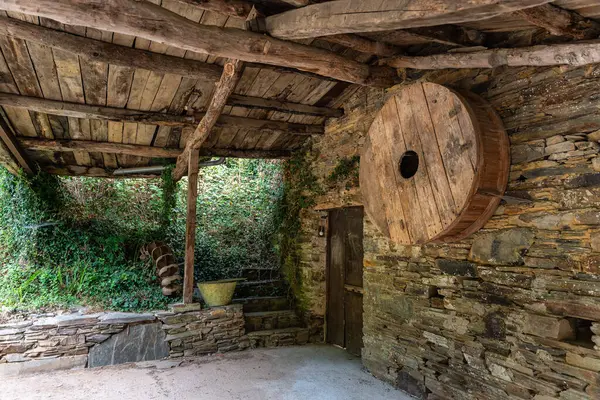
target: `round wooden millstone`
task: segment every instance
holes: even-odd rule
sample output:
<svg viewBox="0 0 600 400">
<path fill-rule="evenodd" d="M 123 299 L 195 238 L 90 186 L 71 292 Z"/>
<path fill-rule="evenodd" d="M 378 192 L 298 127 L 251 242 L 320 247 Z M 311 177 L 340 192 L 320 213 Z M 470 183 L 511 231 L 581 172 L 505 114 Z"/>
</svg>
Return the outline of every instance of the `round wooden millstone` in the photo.
<svg viewBox="0 0 600 400">
<path fill-rule="evenodd" d="M 510 163 L 508 138 L 501 121 L 491 106 L 481 98 L 469 93 L 463 95 L 435 83 L 419 83 L 408 86 L 389 99 L 378 113 L 370 128 L 361 156 L 360 171 L 360 185 L 366 212 L 381 232 L 396 242 L 403 244 L 420 244 L 430 242 L 449 242 L 465 238 L 482 227 L 495 211 L 506 188 Z"/>
</svg>

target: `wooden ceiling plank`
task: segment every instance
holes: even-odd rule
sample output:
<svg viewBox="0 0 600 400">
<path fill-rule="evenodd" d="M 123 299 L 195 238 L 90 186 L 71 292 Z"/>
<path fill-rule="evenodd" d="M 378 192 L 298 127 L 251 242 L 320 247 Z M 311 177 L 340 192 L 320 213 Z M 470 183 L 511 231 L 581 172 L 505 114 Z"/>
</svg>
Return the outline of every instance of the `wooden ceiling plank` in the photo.
<svg viewBox="0 0 600 400">
<path fill-rule="evenodd" d="M 600 63 L 600 40 L 577 43 L 545 45 L 507 49 L 507 48 L 458 53 L 447 53 L 429 56 L 410 57 L 406 56 L 395 57 L 384 61 L 387 65 L 397 68 L 430 69 L 461 68 L 493 68 L 501 66 L 549 66 L 560 65 L 579 66 Z"/>
<path fill-rule="evenodd" d="M 150 52 L 147 48 L 143 50 L 91 39 L 9 18 L 0 18 L 0 34 L 15 37 L 79 55 L 88 59 L 100 62 L 104 62 L 120 66 L 138 68 L 160 72 L 205 79 L 212 81 L 217 80 L 221 71 L 221 67 L 192 60 Z M 144 42 L 136 43 L 136 48 Z"/>
<path fill-rule="evenodd" d="M 299 103 L 295 103 L 266 98 L 246 96 L 241 96 L 233 93 L 228 100 L 228 104 L 234 106 L 242 106 L 248 108 L 253 108 L 271 110 L 277 110 L 294 114 L 300 114 L 331 117 L 341 117 L 344 113 L 343 109 L 339 109 L 323 107 L 318 107 Z M 334 82 L 327 82 L 332 84 Z"/>
<path fill-rule="evenodd" d="M 386 0 L 375 2 L 359 0 L 339 0 L 316 4 L 267 17 L 265 20 L 267 32 L 274 37 L 287 40 L 308 38 L 340 34 L 381 31 L 460 23 L 491 18 L 503 14 L 548 3 L 553 0 L 507 0 L 500 2 L 496 0 L 458 0 L 443 2 L 432 0 Z"/>
<path fill-rule="evenodd" d="M 78 24 L 89 27 L 100 29 L 110 26 L 114 32 L 133 35 L 187 50 L 246 61 L 296 68 L 341 80 L 372 86 L 389 87 L 396 81 L 396 74 L 389 70 L 373 67 L 350 60 L 328 51 L 288 41 L 280 40 L 256 33 L 233 28 L 219 28 L 211 26 L 200 25 L 165 9 L 147 2 L 131 0 L 108 0 L 103 2 L 59 0 L 0 0 L 0 9 L 22 12 L 54 19 L 60 22 Z M 95 12 L 90 13 L 91 7 Z"/>
<path fill-rule="evenodd" d="M 567 10 L 551 4 L 546 4 L 541 6 L 518 11 L 517 10 L 516 14 L 532 24 L 543 28 L 553 35 L 562 36 L 566 36 L 577 39 L 597 39 L 600 35 L 600 23 L 582 16 L 576 12 Z"/>
</svg>

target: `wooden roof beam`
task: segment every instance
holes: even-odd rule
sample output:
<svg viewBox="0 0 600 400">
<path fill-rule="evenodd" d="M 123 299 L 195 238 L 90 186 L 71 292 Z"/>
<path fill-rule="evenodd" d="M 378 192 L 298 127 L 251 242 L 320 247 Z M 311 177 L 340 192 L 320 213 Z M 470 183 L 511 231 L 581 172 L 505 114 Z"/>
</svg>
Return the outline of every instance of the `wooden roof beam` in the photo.
<svg viewBox="0 0 600 400">
<path fill-rule="evenodd" d="M 181 149 L 173 149 L 142 145 L 92 141 L 83 140 L 59 139 L 19 138 L 18 141 L 22 147 L 29 150 L 40 151 L 72 152 L 77 151 L 97 152 L 104 153 L 128 155 L 150 158 L 176 158 L 184 151 Z M 289 156 L 291 152 L 284 150 L 241 150 L 217 148 L 200 148 L 200 156 L 206 157 L 210 156 L 221 157 L 244 158 L 284 158 Z"/>
<path fill-rule="evenodd" d="M 0 105 L 15 107 L 48 114 L 87 119 L 95 119 L 118 122 L 130 122 L 166 126 L 192 126 L 196 127 L 206 114 L 199 112 L 191 116 L 181 116 L 162 113 L 119 108 L 87 105 L 4 93 L 0 93 Z M 226 115 L 220 115 L 216 122 L 216 126 L 233 126 L 264 131 L 281 131 L 291 135 L 303 135 L 324 134 L 324 129 L 322 125 L 309 125 L 269 120 L 265 120 Z M 250 103 L 259 104 L 259 99 L 251 98 Z M 297 104 L 291 103 L 295 106 L 303 106 Z M 235 99 L 231 102 L 237 104 Z M 243 96 L 242 101 L 247 100 Z"/>
<path fill-rule="evenodd" d="M 243 63 L 238 60 L 229 60 L 225 63 L 222 76 L 216 86 L 212 99 L 204 116 L 193 133 L 188 139 L 184 150 L 182 154 L 178 156 L 176 165 L 172 172 L 173 179 L 176 181 L 182 178 L 188 169 L 188 163 L 192 153 L 200 149 L 210 134 L 212 129 L 216 123 L 226 104 L 228 97 L 233 93 L 234 89 L 242 75 Z"/>
<path fill-rule="evenodd" d="M 506 49 L 497 49 L 459 53 L 448 53 L 429 56 L 412 57 L 402 56 L 383 61 L 388 65 L 397 68 L 429 69 L 464 68 L 493 68 L 501 66 L 545 66 L 564 65 L 577 66 L 600 63 L 600 40 L 578 43 L 558 44 Z"/>
<path fill-rule="evenodd" d="M 0 0 L 0 9 L 45 17 L 67 24 L 84 26 L 104 30 L 109 29 L 114 32 L 136 36 L 186 50 L 233 59 L 289 67 L 310 72 L 340 80 L 369 86 L 390 87 L 397 81 L 396 72 L 390 69 L 365 65 L 329 51 L 289 41 L 281 40 L 257 33 L 233 28 L 224 28 L 196 23 L 164 8 L 146 1 L 126 0 L 106 0 L 101 2 L 89 0 Z"/>
<path fill-rule="evenodd" d="M 499 15 L 545 4 L 554 0 L 449 0 L 445 2 L 437 0 L 387 0 L 374 2 L 361 0 L 337 0 L 311 5 L 268 17 L 265 20 L 267 32 L 272 36 L 282 39 L 301 39 L 341 34 L 392 30 L 460 23 L 491 18 Z"/>
<path fill-rule="evenodd" d="M 550 34 L 560 36 L 566 36 L 577 39 L 595 39 L 600 37 L 600 23 L 588 18 L 586 18 L 575 12 L 567 10 L 551 4 L 548 4 L 537 7 L 517 11 L 516 14 L 532 24 L 538 26 L 547 30 Z"/>
<path fill-rule="evenodd" d="M 17 141 L 15 133 L 9 123 L 5 120 L 4 115 L 0 115 L 0 141 L 1 142 L 0 150 L 7 150 L 10 154 L 11 158 L 15 160 L 20 168 L 28 175 L 33 175 L 36 168 L 22 148 L 18 141 Z M 14 169 L 13 163 L 6 163 L 10 170 L 11 165 Z"/>
<path fill-rule="evenodd" d="M 227 99 L 227 104 L 233 106 L 239 106 L 249 108 L 267 109 L 297 114 L 331 117 L 341 117 L 344 113 L 344 109 L 320 107 L 297 103 L 293 103 L 282 101 L 275 99 L 268 99 L 257 97 L 242 96 L 242 95 L 233 94 Z"/>
<path fill-rule="evenodd" d="M 10 36 L 73 53 L 93 61 L 109 63 L 113 65 L 139 68 L 162 73 L 167 73 L 211 81 L 218 81 L 222 68 L 217 65 L 204 63 L 199 61 L 181 58 L 123 46 L 83 37 L 10 18 L 0 17 L 0 34 Z"/>
</svg>

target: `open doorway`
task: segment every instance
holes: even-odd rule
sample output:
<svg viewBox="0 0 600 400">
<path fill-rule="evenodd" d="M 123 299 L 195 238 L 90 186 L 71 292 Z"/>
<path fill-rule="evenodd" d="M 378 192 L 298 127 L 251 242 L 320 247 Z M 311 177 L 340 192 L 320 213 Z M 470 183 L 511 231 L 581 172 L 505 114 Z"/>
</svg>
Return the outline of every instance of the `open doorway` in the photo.
<svg viewBox="0 0 600 400">
<path fill-rule="evenodd" d="M 363 219 L 364 212 L 362 207 L 347 207 L 329 211 L 329 227 L 327 261 L 327 291 L 326 338 L 327 342 L 345 348 L 352 354 L 360 356 L 363 345 L 362 337 L 363 315 Z"/>
</svg>

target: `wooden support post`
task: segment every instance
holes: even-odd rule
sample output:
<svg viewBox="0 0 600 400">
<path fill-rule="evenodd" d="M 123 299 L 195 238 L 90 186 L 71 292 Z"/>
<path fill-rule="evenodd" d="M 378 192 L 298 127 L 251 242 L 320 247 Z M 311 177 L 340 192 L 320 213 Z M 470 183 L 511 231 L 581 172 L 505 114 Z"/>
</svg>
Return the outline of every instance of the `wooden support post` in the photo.
<svg viewBox="0 0 600 400">
<path fill-rule="evenodd" d="M 192 303 L 194 287 L 194 257 L 196 230 L 196 216 L 197 206 L 198 184 L 199 158 L 199 150 L 192 150 L 189 155 L 188 162 L 188 182 L 187 205 L 186 232 L 186 239 L 184 271 L 183 294 L 183 303 L 188 304 Z"/>
</svg>

